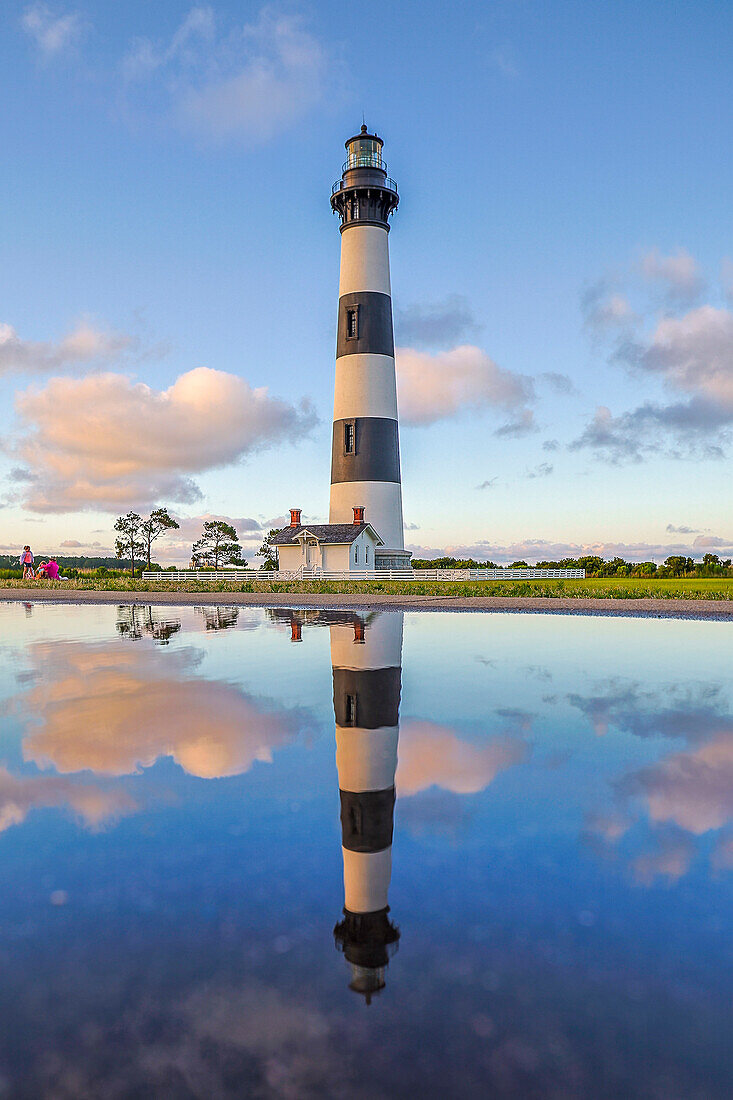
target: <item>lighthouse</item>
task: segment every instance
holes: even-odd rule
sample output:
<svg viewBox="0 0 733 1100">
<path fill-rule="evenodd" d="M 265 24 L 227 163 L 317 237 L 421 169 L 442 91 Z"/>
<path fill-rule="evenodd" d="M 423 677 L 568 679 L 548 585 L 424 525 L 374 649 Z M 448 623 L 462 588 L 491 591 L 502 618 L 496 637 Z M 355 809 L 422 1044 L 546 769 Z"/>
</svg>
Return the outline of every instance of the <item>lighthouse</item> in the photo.
<svg viewBox="0 0 733 1100">
<path fill-rule="evenodd" d="M 341 247 L 329 524 L 351 524 L 354 507 L 359 507 L 382 541 L 376 552 L 376 569 L 410 568 L 410 555 L 404 548 L 398 417 L 388 240 L 389 220 L 400 202 L 396 183 L 390 179 L 382 156 L 383 140 L 363 125 L 360 133 L 345 142 L 347 156 L 331 194 L 331 206 L 340 217 Z"/>
<path fill-rule="evenodd" d="M 351 970 L 350 988 L 365 997 L 367 1003 L 385 986 L 385 970 L 399 940 L 399 931 L 389 918 L 388 891 L 390 882 L 401 682 L 403 613 L 382 613 L 366 619 L 355 615 L 352 623 L 336 623 L 330 627 L 334 708 L 336 728 L 336 757 L 340 795 L 344 881 L 344 915 L 333 931 L 338 949 L 342 950 Z"/>
</svg>

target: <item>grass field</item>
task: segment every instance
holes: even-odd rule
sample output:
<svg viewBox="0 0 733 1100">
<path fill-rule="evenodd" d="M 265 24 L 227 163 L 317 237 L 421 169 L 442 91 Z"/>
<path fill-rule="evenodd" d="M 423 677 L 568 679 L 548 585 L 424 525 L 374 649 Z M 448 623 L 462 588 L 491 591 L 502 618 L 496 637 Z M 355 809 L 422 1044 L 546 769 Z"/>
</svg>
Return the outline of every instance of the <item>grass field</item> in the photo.
<svg viewBox="0 0 733 1100">
<path fill-rule="evenodd" d="M 36 588 L 46 591 L 56 589 L 87 591 L 154 592 L 225 592 L 321 594 L 360 594 L 383 593 L 395 595 L 453 596 L 457 598 L 486 597 L 527 597 L 597 599 L 692 599 L 733 600 L 733 578 L 695 579 L 591 578 L 581 580 L 504 580 L 455 582 L 331 581 L 270 582 L 258 579 L 232 583 L 192 581 L 182 582 L 166 582 L 163 575 L 158 582 L 124 579 L 83 578 L 67 582 L 24 582 L 17 580 L 0 581 L 0 588 Z"/>
</svg>

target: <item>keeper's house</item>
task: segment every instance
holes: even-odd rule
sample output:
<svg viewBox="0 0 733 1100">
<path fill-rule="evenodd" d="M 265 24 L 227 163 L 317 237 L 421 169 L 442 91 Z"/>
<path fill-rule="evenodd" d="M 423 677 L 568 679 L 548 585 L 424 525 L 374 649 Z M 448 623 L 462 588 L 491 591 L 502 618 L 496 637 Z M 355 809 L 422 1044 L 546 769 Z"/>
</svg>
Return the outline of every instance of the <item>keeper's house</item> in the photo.
<svg viewBox="0 0 733 1100">
<path fill-rule="evenodd" d="M 364 521 L 364 507 L 353 507 L 354 518 L 352 523 L 337 523 L 306 525 L 301 523 L 301 509 L 290 509 L 291 523 L 270 539 L 270 545 L 277 547 L 280 571 L 295 571 L 303 568 L 330 571 L 371 570 L 375 569 L 377 547 L 383 547 L 382 539 L 369 522 Z"/>
</svg>

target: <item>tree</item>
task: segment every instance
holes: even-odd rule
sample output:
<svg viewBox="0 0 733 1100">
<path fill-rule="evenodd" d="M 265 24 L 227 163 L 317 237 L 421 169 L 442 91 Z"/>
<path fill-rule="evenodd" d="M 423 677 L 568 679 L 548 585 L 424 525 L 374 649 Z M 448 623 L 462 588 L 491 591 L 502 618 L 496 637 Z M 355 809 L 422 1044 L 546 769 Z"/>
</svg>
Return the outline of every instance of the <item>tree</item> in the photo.
<svg viewBox="0 0 733 1100">
<path fill-rule="evenodd" d="M 146 544 L 147 564 L 147 569 L 151 570 L 151 545 L 164 531 L 172 529 L 179 529 L 179 524 L 169 514 L 166 508 L 159 508 L 154 510 L 142 524 L 142 536 Z"/>
<path fill-rule="evenodd" d="M 263 570 L 273 571 L 279 569 L 278 552 L 277 547 L 271 545 L 270 540 L 280 532 L 276 529 L 270 529 L 257 553 L 261 557 L 264 559 Z"/>
<path fill-rule="evenodd" d="M 132 574 L 134 578 L 135 559 L 141 559 L 145 552 L 146 546 L 142 532 L 143 521 L 141 516 L 134 512 L 130 512 L 125 516 L 118 517 L 113 529 L 118 532 L 118 537 L 115 542 L 115 549 L 117 558 L 127 558 L 131 561 Z"/>
<path fill-rule="evenodd" d="M 240 557 L 242 548 L 238 541 L 238 536 L 233 526 L 221 520 L 204 522 L 202 537 L 193 545 L 192 555 L 196 568 L 204 566 L 211 566 L 215 569 L 219 569 L 221 565 L 233 564 L 246 566 L 246 562 Z"/>
</svg>

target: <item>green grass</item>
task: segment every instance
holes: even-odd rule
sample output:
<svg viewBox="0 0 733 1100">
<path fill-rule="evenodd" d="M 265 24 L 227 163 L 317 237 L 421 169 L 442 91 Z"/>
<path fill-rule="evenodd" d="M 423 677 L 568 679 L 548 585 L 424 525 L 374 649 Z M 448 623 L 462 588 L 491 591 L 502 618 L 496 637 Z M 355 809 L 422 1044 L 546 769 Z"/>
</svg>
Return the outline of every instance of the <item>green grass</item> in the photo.
<svg viewBox="0 0 733 1100">
<path fill-rule="evenodd" d="M 323 581 L 275 582 L 256 579 L 236 582 L 166 581 L 163 573 L 155 582 L 120 578 L 82 578 L 67 582 L 35 582 L 39 590 L 117 591 L 124 592 L 244 592 L 251 593 L 336 594 L 360 595 L 380 593 L 407 596 L 413 595 L 467 598 L 474 597 L 522 597 L 632 599 L 652 598 L 663 599 L 702 599 L 733 600 L 733 578 L 693 579 L 590 578 L 582 580 L 508 580 L 443 582 L 355 581 Z M 34 587 L 34 582 L 25 583 L 19 580 L 0 580 L 0 587 L 11 588 Z"/>
</svg>

